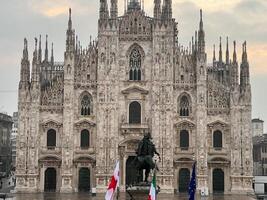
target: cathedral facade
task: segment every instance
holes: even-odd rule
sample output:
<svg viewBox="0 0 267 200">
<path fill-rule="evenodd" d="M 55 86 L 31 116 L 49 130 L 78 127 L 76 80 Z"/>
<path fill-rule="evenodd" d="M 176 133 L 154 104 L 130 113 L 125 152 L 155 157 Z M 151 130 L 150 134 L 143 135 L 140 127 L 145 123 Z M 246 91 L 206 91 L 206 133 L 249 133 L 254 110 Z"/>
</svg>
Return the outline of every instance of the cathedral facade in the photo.
<svg viewBox="0 0 267 200">
<path fill-rule="evenodd" d="M 31 65 L 29 60 L 27 39 L 25 39 L 20 75 L 18 108 L 19 114 L 16 173 L 17 181 L 16 192 L 39 192 L 48 191 L 65 192 L 92 191 L 95 187 L 97 193 L 105 192 L 116 162 L 120 160 L 120 190 L 125 192 L 126 186 L 136 183 L 136 172 L 132 165 L 138 143 L 146 132 L 150 131 L 161 158 L 158 164 L 157 182 L 163 193 L 186 192 L 193 163 L 197 160 L 197 189 L 200 191 L 232 193 L 246 193 L 252 191 L 252 171 L 251 110 L 251 92 L 249 66 L 245 41 L 242 47 L 242 62 L 238 65 L 235 41 L 233 47 L 233 57 L 229 54 L 228 39 L 224 60 L 221 41 L 218 60 L 214 49 L 213 63 L 208 65 L 205 44 L 205 34 L 201 10 L 198 30 L 187 48 L 181 46 L 178 42 L 178 24 L 172 16 L 172 4 L 170 0 L 154 0 L 154 16 L 150 17 L 145 14 L 141 0 L 128 0 L 123 15 L 118 17 L 117 0 L 111 0 L 109 10 L 107 0 L 100 0 L 97 40 L 91 42 L 86 48 L 82 48 L 73 28 L 70 9 L 66 39 L 66 46 L 63 63 L 54 61 L 53 46 L 49 57 L 47 37 L 44 53 L 42 50 L 41 35 L 39 41 L 35 38 L 35 48 Z"/>
</svg>

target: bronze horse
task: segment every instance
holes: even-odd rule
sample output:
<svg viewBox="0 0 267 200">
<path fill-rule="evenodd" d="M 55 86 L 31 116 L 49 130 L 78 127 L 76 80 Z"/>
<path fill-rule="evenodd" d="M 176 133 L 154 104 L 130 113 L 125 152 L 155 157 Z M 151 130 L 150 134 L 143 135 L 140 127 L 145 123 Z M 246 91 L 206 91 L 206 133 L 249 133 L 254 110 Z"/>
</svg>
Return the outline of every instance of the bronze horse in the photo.
<svg viewBox="0 0 267 200">
<path fill-rule="evenodd" d="M 144 136 L 144 137 L 139 143 L 138 147 L 137 152 L 136 151 L 137 156 L 135 160 L 135 165 L 138 171 L 138 182 L 142 182 L 142 173 L 144 168 L 145 170 L 145 182 L 148 182 L 148 177 L 151 170 L 155 169 L 156 165 L 154 161 L 153 160 L 154 154 L 156 154 L 159 156 L 160 156 L 158 152 L 156 150 L 155 145 L 150 141 L 151 137 L 149 133 Z"/>
</svg>

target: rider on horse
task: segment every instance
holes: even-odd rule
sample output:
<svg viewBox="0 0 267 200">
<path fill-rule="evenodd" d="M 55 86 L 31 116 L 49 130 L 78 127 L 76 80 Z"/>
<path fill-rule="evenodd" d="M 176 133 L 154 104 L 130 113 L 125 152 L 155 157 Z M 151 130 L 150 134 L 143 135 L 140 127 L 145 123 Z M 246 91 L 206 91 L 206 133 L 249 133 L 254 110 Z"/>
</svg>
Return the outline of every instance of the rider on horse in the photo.
<svg viewBox="0 0 267 200">
<path fill-rule="evenodd" d="M 152 138 L 151 137 L 150 133 L 146 133 L 148 134 L 145 134 L 143 139 L 140 142 L 138 146 L 137 152 L 137 168 L 139 171 L 139 176 L 140 178 L 143 169 L 145 169 L 145 181 L 146 183 L 151 169 L 154 169 L 156 166 L 153 160 L 154 154 L 156 154 L 159 156 L 160 156 L 158 152 L 156 150 L 155 146 L 151 141 Z"/>
</svg>

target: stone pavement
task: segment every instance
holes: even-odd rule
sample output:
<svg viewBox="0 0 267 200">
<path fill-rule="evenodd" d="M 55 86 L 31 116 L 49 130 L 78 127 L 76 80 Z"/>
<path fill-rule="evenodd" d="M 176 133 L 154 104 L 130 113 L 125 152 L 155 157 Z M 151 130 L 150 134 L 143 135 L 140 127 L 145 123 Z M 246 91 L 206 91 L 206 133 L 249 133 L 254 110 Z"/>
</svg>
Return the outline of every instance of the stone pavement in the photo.
<svg viewBox="0 0 267 200">
<path fill-rule="evenodd" d="M 92 196 L 85 193 L 84 194 L 80 193 L 70 194 L 49 193 L 48 193 L 43 193 L 45 194 L 9 194 L 9 200 L 104 200 L 104 195 L 97 195 L 96 197 L 92 197 Z M 210 196 L 205 198 L 197 197 L 196 200 L 252 200 L 256 198 L 244 195 L 216 195 L 214 196 Z M 172 195 L 160 194 L 162 195 L 158 195 L 158 200 L 188 200 L 188 197 L 185 195 Z M 129 196 L 126 196 L 126 194 L 121 194 L 119 198 L 119 200 L 130 200 Z M 136 196 L 134 200 L 147 200 L 147 195 L 142 195 L 144 196 L 137 197 Z"/>
</svg>

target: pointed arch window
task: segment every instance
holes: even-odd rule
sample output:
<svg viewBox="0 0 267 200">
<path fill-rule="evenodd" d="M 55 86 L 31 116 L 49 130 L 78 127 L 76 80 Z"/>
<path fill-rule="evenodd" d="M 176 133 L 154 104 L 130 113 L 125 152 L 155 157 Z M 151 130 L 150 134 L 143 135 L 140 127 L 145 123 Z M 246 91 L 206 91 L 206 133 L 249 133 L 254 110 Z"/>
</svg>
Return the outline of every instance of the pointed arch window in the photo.
<svg viewBox="0 0 267 200">
<path fill-rule="evenodd" d="M 140 124 L 141 122 L 141 105 L 136 101 L 135 101 L 131 103 L 129 107 L 129 123 L 132 124 Z"/>
<path fill-rule="evenodd" d="M 129 64 L 130 65 L 129 80 L 132 80 L 137 81 L 141 80 L 141 54 L 137 48 L 134 48 L 131 53 L 130 55 L 130 59 Z"/>
<path fill-rule="evenodd" d="M 85 94 L 82 98 L 81 103 L 81 109 L 80 111 L 82 116 L 87 116 L 92 114 L 92 98 L 89 94 Z"/>
<path fill-rule="evenodd" d="M 214 130 L 213 137 L 213 147 L 217 149 L 221 149 L 222 147 L 222 132 L 220 130 L 216 130 L 215 132 Z"/>
<path fill-rule="evenodd" d="M 47 148 L 50 149 L 54 149 L 56 146 L 56 131 L 53 129 L 49 129 L 47 132 Z"/>
<path fill-rule="evenodd" d="M 85 129 L 81 131 L 80 142 L 81 149 L 82 148 L 84 149 L 89 148 L 90 144 L 90 134 L 88 130 Z"/>
<path fill-rule="evenodd" d="M 179 109 L 180 107 L 179 113 L 180 111 L 180 116 L 189 116 L 190 108 L 190 104 L 188 98 L 186 96 L 182 96 L 182 98 L 180 100 L 180 104 Z"/>
</svg>

